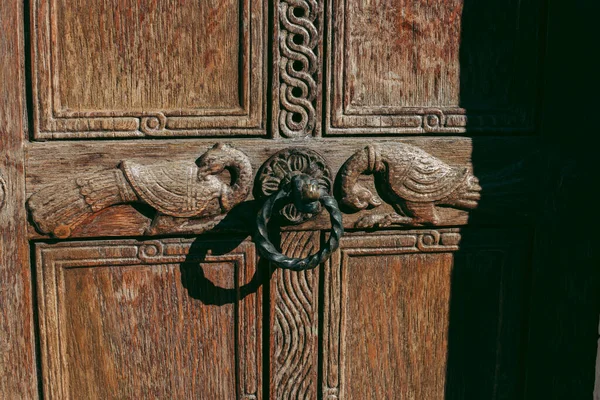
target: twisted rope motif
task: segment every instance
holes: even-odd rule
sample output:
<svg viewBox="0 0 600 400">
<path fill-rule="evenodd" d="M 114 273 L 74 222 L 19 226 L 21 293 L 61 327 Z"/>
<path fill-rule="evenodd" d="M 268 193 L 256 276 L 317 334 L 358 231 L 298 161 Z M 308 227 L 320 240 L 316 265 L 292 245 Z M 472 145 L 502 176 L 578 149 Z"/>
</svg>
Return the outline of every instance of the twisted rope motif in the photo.
<svg viewBox="0 0 600 400">
<path fill-rule="evenodd" d="M 284 187 L 274 194 L 268 197 L 257 216 L 257 231 L 254 240 L 262 256 L 263 256 L 281 268 L 297 271 L 312 269 L 330 257 L 331 253 L 339 247 L 339 241 L 344 232 L 342 217 L 336 200 L 332 197 L 326 194 L 321 193 L 320 197 L 315 201 L 307 204 L 307 208 L 311 209 L 315 208 L 318 201 L 329 211 L 332 227 L 331 234 L 326 245 L 321 248 L 317 253 L 302 259 L 288 257 L 279 252 L 271 242 L 268 237 L 267 225 L 271 217 L 274 206 L 276 202 L 282 199 L 290 197 L 293 191 L 291 187 Z"/>
<path fill-rule="evenodd" d="M 314 76 L 317 72 L 318 60 L 315 52 L 317 48 L 319 36 L 315 23 L 318 15 L 318 3 L 314 0 L 283 0 L 279 2 L 280 40 L 280 101 L 279 124 L 282 135 L 286 137 L 302 137 L 313 134 L 316 124 L 316 115 L 314 103 L 317 96 L 317 84 Z"/>
</svg>

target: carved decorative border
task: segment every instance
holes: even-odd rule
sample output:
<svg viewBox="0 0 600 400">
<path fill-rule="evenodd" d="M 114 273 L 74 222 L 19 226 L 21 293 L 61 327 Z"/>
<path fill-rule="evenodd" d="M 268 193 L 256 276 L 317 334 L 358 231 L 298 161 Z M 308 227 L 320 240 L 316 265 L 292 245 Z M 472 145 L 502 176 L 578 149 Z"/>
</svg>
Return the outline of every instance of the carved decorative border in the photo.
<svg viewBox="0 0 600 400">
<path fill-rule="evenodd" d="M 361 235 L 349 236 L 342 238 L 341 249 L 332 254 L 331 258 L 325 263 L 324 286 L 324 327 L 322 335 L 323 345 L 323 398 L 329 400 L 344 399 L 344 375 L 343 371 L 345 352 L 345 321 L 346 315 L 344 306 L 346 295 L 345 282 L 347 278 L 347 266 L 349 257 L 377 255 L 397 255 L 401 254 L 453 252 L 459 250 L 460 234 L 458 229 L 449 229 L 423 230 L 415 230 L 400 232 L 382 232 L 376 235 Z"/>
<path fill-rule="evenodd" d="M 328 14 L 328 24 L 327 79 L 330 91 L 326 101 L 327 122 L 326 135 L 402 134 L 428 134 L 432 133 L 451 134 L 470 132 L 531 132 L 535 126 L 535 94 L 536 62 L 529 59 L 537 57 L 537 48 L 533 50 L 521 44 L 525 35 L 538 36 L 537 28 L 538 12 L 535 4 L 522 5 L 515 17 L 525 8 L 533 14 L 527 27 L 519 30 L 514 39 L 517 49 L 512 66 L 514 70 L 513 77 L 521 77 L 526 71 L 528 79 L 523 79 L 518 82 L 511 82 L 511 88 L 527 85 L 531 92 L 525 104 L 517 105 L 513 103 L 504 108 L 479 110 L 463 108 L 457 105 L 448 107 L 415 107 L 389 106 L 359 107 L 353 104 L 345 92 L 347 73 L 346 69 L 348 54 L 346 47 L 348 39 L 346 10 L 352 9 L 347 0 L 333 0 L 329 3 Z M 525 71 L 517 67 L 522 57 L 527 57 L 528 64 Z"/>
<path fill-rule="evenodd" d="M 44 392 L 53 398 L 69 398 L 69 386 L 67 370 L 63 356 L 65 343 L 60 339 L 66 336 L 65 327 L 60 325 L 62 308 L 59 290 L 63 285 L 65 270 L 76 268 L 89 268 L 105 266 L 126 266 L 134 268 L 139 265 L 174 264 L 191 261 L 188 254 L 195 239 L 163 239 L 159 240 L 139 241 L 134 240 L 66 242 L 53 245 L 42 243 L 35 245 L 37 267 L 40 331 L 40 339 Z M 239 398 L 247 400 L 261 399 L 261 372 L 262 364 L 260 315 L 262 315 L 262 295 L 256 294 L 236 300 L 237 312 L 238 344 L 237 371 L 239 382 Z M 207 255 L 197 260 L 207 263 L 231 262 L 237 270 L 236 277 L 239 283 L 249 281 L 256 271 L 256 256 L 253 244 L 247 241 L 241 243 L 233 250 L 224 255 L 211 255 L 210 248 L 216 244 L 223 245 L 224 241 L 215 240 L 201 243 L 207 250 Z"/>
<path fill-rule="evenodd" d="M 277 0 L 275 4 L 274 16 L 275 20 L 274 31 L 275 40 L 273 49 L 275 55 L 273 89 L 274 96 L 273 131 L 284 137 L 291 138 L 300 138 L 320 135 L 320 129 L 322 70 L 323 0 Z"/>
<path fill-rule="evenodd" d="M 52 139 L 73 139 L 155 137 L 186 137 L 246 135 L 260 136 L 265 135 L 265 75 L 266 67 L 264 50 L 266 41 L 266 0 L 240 0 L 240 38 L 243 42 L 240 47 L 240 71 L 239 82 L 243 82 L 240 95 L 241 104 L 239 108 L 227 109 L 170 109 L 135 111 L 121 110 L 99 110 L 75 112 L 62 109 L 56 88 L 59 77 L 54 69 L 56 65 L 56 50 L 53 38 L 57 35 L 56 0 L 34 0 L 31 5 L 32 25 L 32 40 L 33 90 L 35 123 L 34 138 L 43 140 Z"/>
<path fill-rule="evenodd" d="M 282 269 L 276 269 L 271 280 L 271 366 L 271 399 L 317 399 L 318 341 L 318 322 L 319 270 L 293 271 Z M 298 258 L 305 257 L 319 250 L 320 231 L 298 231 L 296 232 L 286 232 L 282 234 L 281 248 L 284 254 Z"/>
</svg>

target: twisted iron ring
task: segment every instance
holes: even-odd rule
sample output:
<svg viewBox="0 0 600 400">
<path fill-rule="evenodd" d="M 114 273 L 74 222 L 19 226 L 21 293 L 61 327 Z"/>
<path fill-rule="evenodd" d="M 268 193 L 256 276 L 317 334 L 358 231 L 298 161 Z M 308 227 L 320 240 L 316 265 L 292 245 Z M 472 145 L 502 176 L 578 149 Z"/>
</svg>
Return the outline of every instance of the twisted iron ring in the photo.
<svg viewBox="0 0 600 400">
<path fill-rule="evenodd" d="M 302 271 L 314 268 L 330 257 L 331 253 L 339 247 L 339 241 L 344 232 L 342 217 L 337 201 L 318 186 L 317 182 L 309 176 L 301 174 L 292 177 L 291 182 L 283 187 L 276 193 L 268 197 L 257 216 L 257 230 L 254 240 L 262 256 L 281 268 L 297 271 Z M 315 212 L 319 207 L 319 203 L 323 205 L 330 214 L 332 227 L 330 236 L 326 244 L 316 253 L 305 258 L 290 258 L 278 251 L 268 238 L 267 225 L 271 217 L 274 206 L 277 201 L 291 197 L 298 210 L 304 212 Z"/>
</svg>

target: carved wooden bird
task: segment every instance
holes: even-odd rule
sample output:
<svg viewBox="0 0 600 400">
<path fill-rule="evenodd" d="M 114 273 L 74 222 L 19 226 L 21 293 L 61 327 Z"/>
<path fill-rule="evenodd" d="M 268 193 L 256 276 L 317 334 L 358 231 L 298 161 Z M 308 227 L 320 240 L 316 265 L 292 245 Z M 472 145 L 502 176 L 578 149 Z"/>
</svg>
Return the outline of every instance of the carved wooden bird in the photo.
<svg viewBox="0 0 600 400">
<path fill-rule="evenodd" d="M 354 154 L 344 165 L 340 171 L 343 195 L 342 202 L 355 210 L 365 209 L 369 206 L 378 206 L 382 204 L 381 198 L 373 193 L 358 182 L 359 175 L 371 173 L 376 175 L 382 196 L 387 197 L 398 214 L 370 218 L 371 225 L 388 225 L 392 223 L 415 225 L 435 225 L 441 223 L 435 206 L 455 207 L 461 209 L 473 209 L 477 207 L 481 189 L 477 178 L 466 168 L 452 167 L 437 158 L 414 146 L 400 143 L 383 146 L 369 146 Z"/>
<path fill-rule="evenodd" d="M 114 205 L 130 203 L 146 203 L 158 212 L 146 233 L 155 234 L 160 232 L 187 231 L 192 230 L 196 232 L 210 229 L 223 218 L 226 212 L 246 198 L 251 187 L 252 177 L 252 167 L 247 157 L 240 151 L 226 145 L 217 144 L 201 156 L 197 164 L 193 162 L 167 162 L 152 164 L 143 164 L 130 161 L 122 161 L 118 168 L 102 171 L 70 181 L 65 181 L 44 188 L 30 197 L 28 203 L 34 222 L 41 232 L 50 233 L 59 238 L 69 237 L 73 229 L 94 213 Z M 233 181 L 230 185 L 216 175 L 226 169 L 230 170 Z M 195 226 L 185 222 L 190 218 L 199 219 L 200 223 Z"/>
</svg>

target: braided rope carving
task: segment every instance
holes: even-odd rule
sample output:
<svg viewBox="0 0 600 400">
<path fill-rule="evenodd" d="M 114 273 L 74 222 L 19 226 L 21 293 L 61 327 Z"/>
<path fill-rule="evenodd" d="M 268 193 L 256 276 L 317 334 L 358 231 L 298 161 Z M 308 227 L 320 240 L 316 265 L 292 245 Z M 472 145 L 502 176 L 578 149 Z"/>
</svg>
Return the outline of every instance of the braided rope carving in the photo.
<svg viewBox="0 0 600 400">
<path fill-rule="evenodd" d="M 317 253 L 302 259 L 288 257 L 279 252 L 271 242 L 268 237 L 267 225 L 272 213 L 275 203 L 281 199 L 289 197 L 293 191 L 289 188 L 284 188 L 267 198 L 257 217 L 257 231 L 254 240 L 261 254 L 266 258 L 281 268 L 297 271 L 301 271 L 315 268 L 324 261 L 339 247 L 339 241 L 344 232 L 341 212 L 335 199 L 328 195 L 322 194 L 318 201 L 327 209 L 330 214 L 332 227 L 330 236 L 328 242 Z"/>
<path fill-rule="evenodd" d="M 319 35 L 315 22 L 319 14 L 319 6 L 317 0 L 280 0 L 279 5 L 279 42 L 280 56 L 279 67 L 280 79 L 279 96 L 280 100 L 279 123 L 280 131 L 283 136 L 291 138 L 303 137 L 313 135 L 316 125 L 315 101 L 317 97 L 317 85 L 315 77 L 318 67 L 317 50 Z"/>
</svg>

